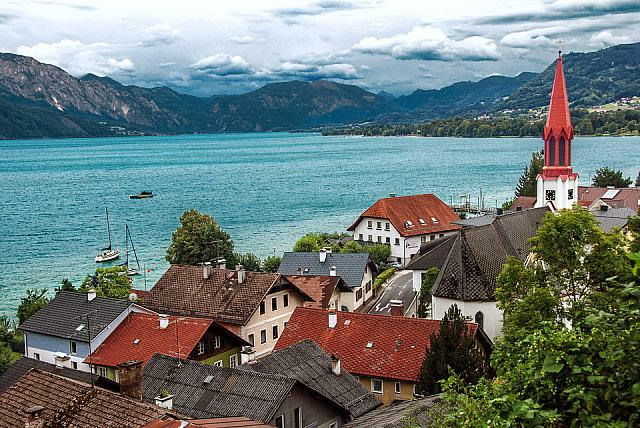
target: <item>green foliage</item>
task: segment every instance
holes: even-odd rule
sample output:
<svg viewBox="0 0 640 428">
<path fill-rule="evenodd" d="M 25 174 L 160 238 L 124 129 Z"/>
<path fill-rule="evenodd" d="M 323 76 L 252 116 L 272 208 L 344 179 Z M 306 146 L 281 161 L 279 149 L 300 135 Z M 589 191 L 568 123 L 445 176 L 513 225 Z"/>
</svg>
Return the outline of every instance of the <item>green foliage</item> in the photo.
<svg viewBox="0 0 640 428">
<path fill-rule="evenodd" d="M 636 187 L 640 187 L 640 173 L 639 171 L 637 178 L 636 176 L 635 185 Z"/>
<path fill-rule="evenodd" d="M 537 177 L 542 171 L 544 164 L 544 159 L 542 151 L 541 152 L 532 152 L 532 158 L 529 165 L 525 167 L 524 171 L 520 178 L 515 191 L 515 196 L 536 196 L 537 192 Z"/>
<path fill-rule="evenodd" d="M 630 177 L 624 179 L 622 172 L 605 166 L 596 170 L 596 173 L 592 181 L 593 186 L 600 187 L 605 187 L 612 186 L 617 188 L 621 188 L 630 186 L 632 182 Z"/>
<path fill-rule="evenodd" d="M 270 272 L 274 273 L 277 272 L 282 259 L 282 258 L 278 256 L 273 255 L 268 257 L 264 260 L 262 268 L 264 272 Z"/>
<path fill-rule="evenodd" d="M 631 253 L 640 253 L 640 214 L 628 218 L 628 229 L 631 235 L 630 250 Z"/>
<path fill-rule="evenodd" d="M 423 274 L 420 292 L 419 294 L 418 317 L 421 318 L 425 318 L 428 316 L 431 304 L 431 290 L 439 274 L 440 270 L 436 267 L 432 267 Z"/>
<path fill-rule="evenodd" d="M 395 268 L 388 268 L 379 274 L 374 281 L 374 289 L 379 289 L 385 281 L 389 280 L 395 273 Z"/>
<path fill-rule="evenodd" d="M 502 208 L 504 212 L 511 210 L 511 208 L 513 205 L 516 199 L 517 198 L 512 198 L 502 203 L 501 208 Z"/>
<path fill-rule="evenodd" d="M 15 321 L 10 320 L 8 317 L 0 317 L 0 343 L 5 343 L 10 347 L 13 352 L 20 353 L 24 353 L 24 336 L 17 328 Z"/>
<path fill-rule="evenodd" d="M 229 266 L 232 268 L 239 264 L 243 266 L 245 270 L 255 272 L 261 272 L 261 260 L 257 256 L 250 252 L 242 254 L 235 253 L 233 258 L 234 264 Z"/>
<path fill-rule="evenodd" d="M 17 312 L 19 325 L 21 324 L 29 318 L 41 308 L 47 304 L 49 300 L 46 296 L 47 290 L 46 288 L 40 289 L 30 289 L 32 288 L 26 290 L 25 295 L 21 299 L 21 303 L 19 304 Z"/>
<path fill-rule="evenodd" d="M 131 280 L 127 274 L 127 268 L 123 266 L 115 266 L 106 268 L 98 268 L 93 275 L 87 275 L 83 281 L 78 291 L 87 293 L 91 288 L 95 290 L 97 295 L 101 296 L 117 298 L 127 298 L 131 292 L 132 284 Z"/>
<path fill-rule="evenodd" d="M 344 253 L 368 253 L 374 263 L 378 266 L 386 264 L 391 253 L 391 249 L 389 245 L 376 243 L 362 243 L 355 241 L 349 241 L 340 251 Z"/>
<path fill-rule="evenodd" d="M 18 359 L 20 358 L 20 355 L 12 351 L 9 345 L 3 342 L 0 342 L 0 374 L 4 373 L 5 370 Z"/>
<path fill-rule="evenodd" d="M 439 333 L 430 335 L 430 346 L 427 351 L 420 373 L 417 388 L 419 394 L 430 395 L 441 392 L 441 386 L 440 381 L 449 377 L 451 371 L 461 377 L 466 384 L 474 384 L 487 373 L 486 359 L 479 350 L 475 339 L 470 332 L 459 308 L 454 303 L 441 320 Z"/>
<path fill-rule="evenodd" d="M 339 252 L 340 248 L 337 244 L 330 244 L 329 240 L 336 240 L 349 235 L 342 233 L 333 232 L 335 233 L 310 233 L 306 234 L 297 240 L 293 247 L 293 252 L 317 252 L 326 247 L 331 247 L 333 252 Z"/>
<path fill-rule="evenodd" d="M 69 291 L 74 292 L 72 291 L 77 291 L 76 289 L 68 278 L 63 278 L 60 285 L 54 289 L 56 294 L 57 294 L 63 291 Z"/>
<path fill-rule="evenodd" d="M 229 261 L 233 259 L 233 242 L 230 236 L 219 225 L 211 215 L 204 214 L 194 209 L 183 212 L 181 216 L 180 225 L 172 235 L 172 242 L 167 250 L 166 259 L 170 264 L 188 264 L 195 265 L 200 263 L 214 260 L 221 257 Z"/>
</svg>

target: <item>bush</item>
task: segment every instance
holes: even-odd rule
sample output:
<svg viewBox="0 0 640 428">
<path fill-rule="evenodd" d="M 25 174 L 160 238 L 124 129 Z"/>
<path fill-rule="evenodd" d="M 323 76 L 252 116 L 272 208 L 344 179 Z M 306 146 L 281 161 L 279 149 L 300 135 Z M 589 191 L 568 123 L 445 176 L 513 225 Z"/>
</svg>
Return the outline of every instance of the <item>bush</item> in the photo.
<svg viewBox="0 0 640 428">
<path fill-rule="evenodd" d="M 374 282 L 374 287 L 375 289 L 379 289 L 382 285 L 382 284 L 393 276 L 395 272 L 395 268 L 389 268 L 380 273 L 376 278 Z"/>
</svg>

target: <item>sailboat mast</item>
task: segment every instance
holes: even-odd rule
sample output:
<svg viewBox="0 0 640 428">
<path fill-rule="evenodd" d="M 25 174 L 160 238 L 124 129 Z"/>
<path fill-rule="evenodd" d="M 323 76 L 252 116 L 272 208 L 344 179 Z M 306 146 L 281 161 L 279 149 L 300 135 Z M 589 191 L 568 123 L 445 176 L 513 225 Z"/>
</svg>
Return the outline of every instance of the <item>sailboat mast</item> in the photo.
<svg viewBox="0 0 640 428">
<path fill-rule="evenodd" d="M 130 231 L 127 225 L 127 232 L 128 238 L 131 243 L 132 249 L 133 250 L 137 265 L 138 271 L 140 268 L 139 259 L 138 259 L 134 244 L 132 239 Z"/>
<path fill-rule="evenodd" d="M 111 236 L 109 218 L 108 213 L 108 209 L 109 208 L 105 207 L 106 215 L 106 219 L 108 231 L 109 245 L 109 250 L 113 249 L 112 248 L 112 245 Z"/>
<path fill-rule="evenodd" d="M 126 254 L 126 266 L 128 270 L 129 262 L 128 243 L 128 238 L 129 234 L 128 225 L 129 224 L 125 223 L 125 236 Z"/>
</svg>

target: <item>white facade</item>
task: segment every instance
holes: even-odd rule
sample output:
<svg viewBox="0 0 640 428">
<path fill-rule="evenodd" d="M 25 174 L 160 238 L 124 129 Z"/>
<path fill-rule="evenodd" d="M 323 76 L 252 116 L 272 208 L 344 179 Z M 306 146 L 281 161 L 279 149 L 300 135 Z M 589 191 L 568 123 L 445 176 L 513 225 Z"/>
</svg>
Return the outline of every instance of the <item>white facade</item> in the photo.
<svg viewBox="0 0 640 428">
<path fill-rule="evenodd" d="M 405 264 L 410 260 L 411 256 L 418 252 L 421 245 L 429 241 L 434 240 L 441 237 L 450 235 L 456 231 L 441 232 L 405 237 L 401 235 L 389 220 L 369 217 L 363 217 L 362 219 L 353 230 L 353 240 L 385 244 L 390 245 L 391 251 L 390 260 L 398 263 Z"/>
<path fill-rule="evenodd" d="M 567 177 L 563 181 L 561 177 L 554 179 L 544 179 L 540 173 L 537 178 L 537 196 L 535 207 L 543 207 L 551 202 L 556 210 L 571 209 L 573 205 L 577 203 L 578 195 L 578 181 L 577 174 L 575 179 Z"/>
<path fill-rule="evenodd" d="M 487 302 L 468 302 L 445 298 L 432 296 L 432 319 L 441 320 L 447 311 L 452 305 L 456 304 L 466 318 L 473 322 L 480 321 L 478 317 L 481 313 L 482 323 L 478 322 L 491 340 L 502 334 L 503 318 L 503 313 L 497 306 L 497 302 L 493 301 Z"/>
</svg>

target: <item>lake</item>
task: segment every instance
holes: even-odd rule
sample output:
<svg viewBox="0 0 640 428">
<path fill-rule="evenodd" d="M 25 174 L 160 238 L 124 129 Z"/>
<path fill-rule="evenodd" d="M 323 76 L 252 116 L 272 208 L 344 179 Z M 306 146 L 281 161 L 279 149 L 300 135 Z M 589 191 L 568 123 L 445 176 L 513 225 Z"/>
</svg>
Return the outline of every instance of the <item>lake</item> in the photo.
<svg viewBox="0 0 640 428">
<path fill-rule="evenodd" d="M 123 247 L 125 222 L 129 224 L 134 244 L 148 272 L 135 278 L 135 288 L 150 288 L 169 266 L 163 258 L 182 211 L 192 208 L 212 214 L 233 238 L 238 252 L 252 251 L 262 258 L 291 249 L 296 238 L 309 231 L 344 231 L 368 205 L 390 194 L 434 193 L 449 204 L 468 192 L 475 198 L 482 188 L 486 205 L 495 206 L 510 198 L 523 168 L 528 164 L 532 152 L 543 147 L 540 138 L 477 139 L 394 137 L 324 137 L 314 134 L 261 133 L 248 134 L 7 141 L 0 142 L 0 315 L 14 315 L 20 297 L 28 287 L 47 287 L 51 292 L 66 276 L 76 285 L 97 266 L 93 258 L 108 241 L 103 210 L 108 206 L 115 240 Z M 598 167 L 608 164 L 635 178 L 640 168 L 640 138 L 595 137 L 574 139 L 574 169 L 581 174 L 581 183 L 587 183 Z M 127 195 L 150 189 L 156 194 L 152 199 L 130 200 Z"/>
</svg>

